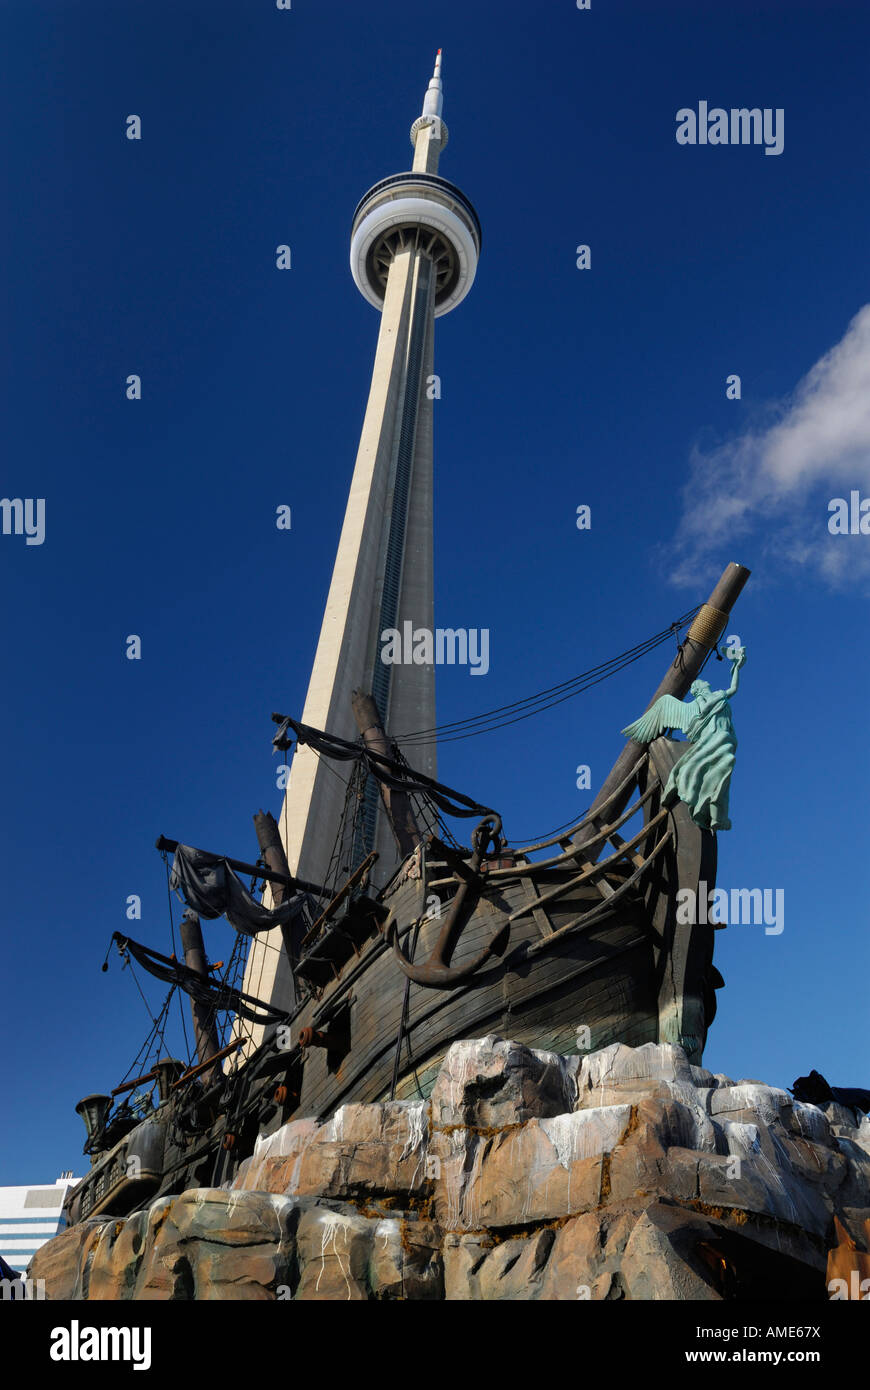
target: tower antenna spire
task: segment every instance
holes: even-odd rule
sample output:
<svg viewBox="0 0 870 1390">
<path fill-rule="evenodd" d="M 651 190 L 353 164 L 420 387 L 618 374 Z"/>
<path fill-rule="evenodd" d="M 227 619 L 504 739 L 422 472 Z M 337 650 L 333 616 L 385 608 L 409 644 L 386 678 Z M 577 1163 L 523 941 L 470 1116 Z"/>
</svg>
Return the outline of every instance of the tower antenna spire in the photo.
<svg viewBox="0 0 870 1390">
<path fill-rule="evenodd" d="M 422 116 L 427 117 L 441 117 L 443 106 L 443 87 L 441 74 L 442 62 L 442 51 L 439 47 L 436 57 L 433 76 L 429 84 L 425 95 Z"/>
<path fill-rule="evenodd" d="M 437 174 L 439 156 L 447 143 L 448 133 L 446 123 L 442 120 L 443 98 L 442 69 L 442 51 L 439 47 L 435 61 L 434 71 L 425 94 L 422 113 L 413 123 L 410 133 L 411 143 L 415 151 L 413 170 Z"/>
</svg>

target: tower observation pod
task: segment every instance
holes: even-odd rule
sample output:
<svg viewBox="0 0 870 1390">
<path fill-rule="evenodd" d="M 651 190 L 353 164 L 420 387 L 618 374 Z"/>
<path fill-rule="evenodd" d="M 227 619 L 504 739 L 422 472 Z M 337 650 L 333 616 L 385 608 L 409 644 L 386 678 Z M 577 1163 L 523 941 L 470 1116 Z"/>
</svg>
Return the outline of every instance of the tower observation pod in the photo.
<svg viewBox="0 0 870 1390">
<path fill-rule="evenodd" d="M 438 174 L 438 163 L 449 136 L 443 117 L 442 58 L 439 50 L 421 113 L 410 128 L 413 169 L 384 178 L 369 189 L 356 208 L 351 227 L 350 268 L 359 292 L 381 315 L 370 390 L 347 505 L 301 722 L 353 741 L 359 737 L 352 706 L 353 691 L 371 692 L 390 738 L 435 727 L 435 666 L 417 664 L 406 650 L 401 662 L 383 660 L 385 631 L 434 631 L 433 497 L 434 321 L 464 300 L 474 282 L 481 245 L 480 224 L 472 204 L 459 189 Z M 397 845 L 373 779 L 368 780 L 353 845 L 337 844 L 347 796 L 345 781 L 307 745 L 296 747 L 278 825 L 291 874 L 329 886 L 337 869 L 349 870 L 374 848 L 379 854 L 371 882 L 381 887 L 399 864 Z M 293 978 L 278 929 L 251 941 L 243 990 L 282 1008 L 293 1006 Z M 435 739 L 429 744 L 414 743 L 414 766 L 426 775 L 437 776 Z M 255 1046 L 263 1034 L 256 1028 L 250 1042 Z"/>
<path fill-rule="evenodd" d="M 410 247 L 416 249 L 431 262 L 432 298 L 435 318 L 452 310 L 468 293 L 475 277 L 481 244 L 480 224 L 472 204 L 456 186 L 437 175 L 438 160 L 449 136 L 442 114 L 441 53 L 439 49 L 434 74 L 427 91 L 422 115 L 412 124 L 410 136 L 415 153 L 413 171 L 394 175 L 375 184 L 358 204 L 352 224 L 350 260 L 353 277 L 361 293 L 379 310 L 384 303 L 390 269 L 396 257 Z"/>
</svg>

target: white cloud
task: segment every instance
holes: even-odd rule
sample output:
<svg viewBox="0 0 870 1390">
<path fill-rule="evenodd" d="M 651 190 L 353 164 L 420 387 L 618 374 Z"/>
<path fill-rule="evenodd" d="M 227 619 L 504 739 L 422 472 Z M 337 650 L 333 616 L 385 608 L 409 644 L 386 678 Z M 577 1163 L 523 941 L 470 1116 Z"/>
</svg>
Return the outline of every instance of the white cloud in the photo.
<svg viewBox="0 0 870 1390">
<path fill-rule="evenodd" d="M 676 536 L 677 582 L 694 583 L 709 572 L 711 553 L 718 565 L 725 542 L 750 541 L 756 564 L 760 554 L 781 565 L 812 569 L 834 587 L 870 578 L 870 536 L 831 536 L 827 529 L 829 499 L 858 489 L 863 497 L 870 496 L 870 304 L 857 313 L 842 339 L 815 364 L 790 397 L 778 405 L 774 422 L 709 451 L 695 450 L 690 461 L 690 480 L 683 495 L 683 513 Z"/>
</svg>

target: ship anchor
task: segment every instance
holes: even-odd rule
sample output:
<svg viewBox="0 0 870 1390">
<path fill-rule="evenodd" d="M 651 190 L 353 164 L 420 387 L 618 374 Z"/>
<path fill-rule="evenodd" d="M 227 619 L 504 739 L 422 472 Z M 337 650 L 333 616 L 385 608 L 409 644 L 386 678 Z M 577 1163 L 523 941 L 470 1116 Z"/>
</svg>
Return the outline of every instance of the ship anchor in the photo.
<svg viewBox="0 0 870 1390">
<path fill-rule="evenodd" d="M 384 934 L 391 945 L 400 968 L 409 979 L 423 985 L 435 988 L 452 988 L 472 976 L 491 956 L 502 953 L 509 928 L 506 923 L 499 927 L 486 947 L 469 961 L 458 967 L 451 967 L 449 963 L 458 938 L 476 908 L 485 881 L 480 872 L 480 865 L 492 845 L 494 853 L 498 853 L 502 824 L 500 816 L 492 813 L 481 820 L 472 834 L 473 853 L 469 862 L 463 860 L 434 836 L 429 837 L 428 844 L 445 857 L 461 882 L 430 956 L 421 965 L 410 962 L 398 940 L 398 926 L 392 915 L 384 927 Z"/>
</svg>

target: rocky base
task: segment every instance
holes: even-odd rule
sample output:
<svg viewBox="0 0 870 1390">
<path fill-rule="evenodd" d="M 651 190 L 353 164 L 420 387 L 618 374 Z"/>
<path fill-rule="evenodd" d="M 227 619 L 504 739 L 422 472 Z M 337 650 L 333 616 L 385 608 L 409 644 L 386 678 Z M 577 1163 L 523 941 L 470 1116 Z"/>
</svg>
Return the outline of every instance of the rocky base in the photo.
<svg viewBox="0 0 870 1390">
<path fill-rule="evenodd" d="M 29 1272 L 53 1299 L 431 1299 L 827 1299 L 827 1252 L 845 1239 L 858 1253 L 865 1247 L 870 1211 L 870 1123 L 835 1105 L 813 1107 L 756 1081 L 736 1082 L 689 1064 L 681 1048 L 651 1044 L 635 1049 L 617 1044 L 582 1057 L 542 1053 L 492 1036 L 452 1045 L 428 1101 L 343 1106 L 328 1123 L 297 1119 L 260 1143 L 230 1189 L 198 1189 L 156 1202 L 128 1219 L 96 1218 L 59 1235 L 37 1252 Z"/>
</svg>

